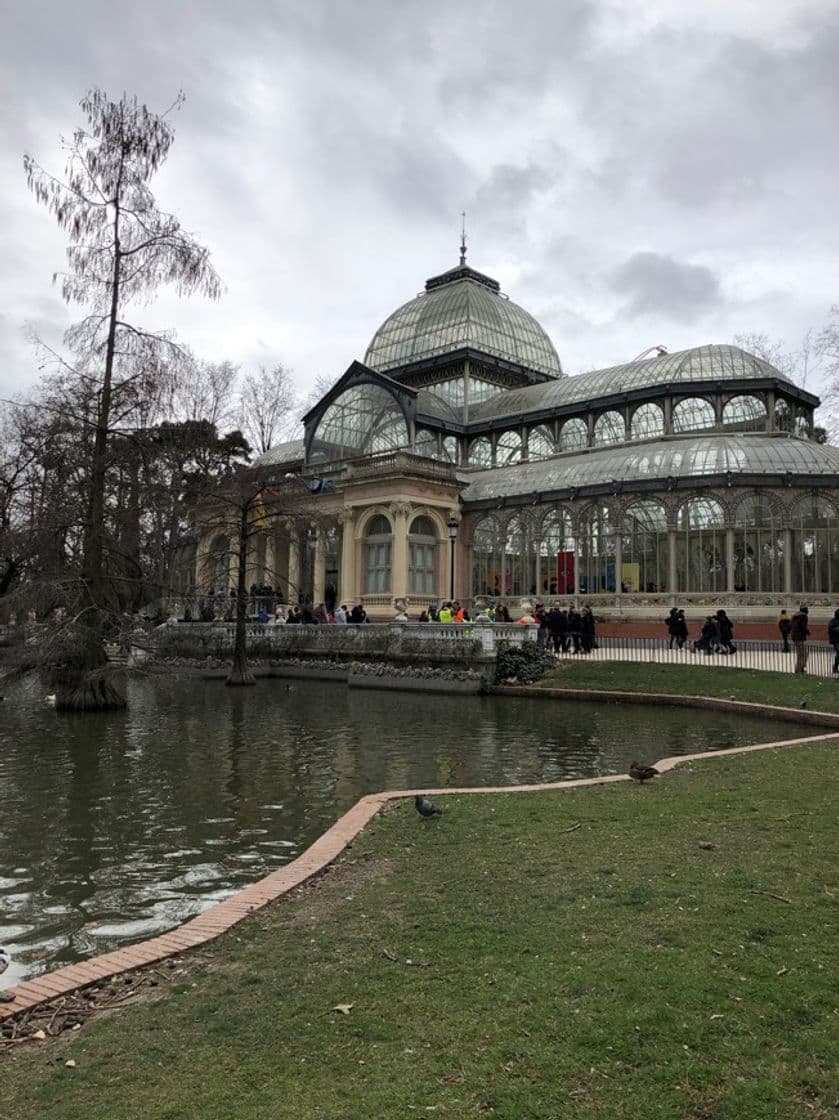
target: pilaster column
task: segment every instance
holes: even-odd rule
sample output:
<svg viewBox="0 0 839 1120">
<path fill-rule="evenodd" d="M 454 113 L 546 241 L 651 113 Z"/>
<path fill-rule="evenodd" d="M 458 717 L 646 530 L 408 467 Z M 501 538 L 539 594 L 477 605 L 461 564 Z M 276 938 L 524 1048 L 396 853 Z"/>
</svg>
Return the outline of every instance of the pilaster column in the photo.
<svg viewBox="0 0 839 1120">
<path fill-rule="evenodd" d="M 277 586 L 276 559 L 276 539 L 273 525 L 267 533 L 265 537 L 265 543 L 263 581 L 268 584 L 276 590 Z"/>
<path fill-rule="evenodd" d="M 295 521 L 289 524 L 288 571 L 288 599 L 290 604 L 295 604 L 299 601 L 300 595 L 301 565 L 301 548 L 299 526 Z"/>
<path fill-rule="evenodd" d="M 668 576 L 670 594 L 675 595 L 678 589 L 677 568 L 677 531 L 674 528 L 668 529 Z"/>
<path fill-rule="evenodd" d="M 725 533 L 726 580 L 726 590 L 729 594 L 734 592 L 735 574 L 734 533 L 733 528 L 726 528 Z"/>
<path fill-rule="evenodd" d="M 792 593 L 792 530 L 786 527 L 783 531 L 783 561 L 784 583 L 784 592 L 788 595 Z"/>
<path fill-rule="evenodd" d="M 615 560 L 614 564 L 615 578 L 615 593 L 619 595 L 622 591 L 622 534 L 616 531 L 615 538 Z"/>
<path fill-rule="evenodd" d="M 406 597 L 408 593 L 408 522 L 411 512 L 411 505 L 407 502 L 392 502 L 389 507 L 393 528 L 393 541 L 391 561 L 391 592 L 394 598 Z"/>
<path fill-rule="evenodd" d="M 315 526 L 315 544 L 313 562 L 313 600 L 316 605 L 324 601 L 325 587 L 325 547 L 324 536 L 322 528 Z"/>
<path fill-rule="evenodd" d="M 340 602 L 348 603 L 360 596 L 361 590 L 356 584 L 356 543 L 354 534 L 355 526 L 355 511 L 351 509 L 344 509 L 338 513 L 337 518 L 341 531 L 340 567 L 338 585 L 338 598 Z"/>
</svg>

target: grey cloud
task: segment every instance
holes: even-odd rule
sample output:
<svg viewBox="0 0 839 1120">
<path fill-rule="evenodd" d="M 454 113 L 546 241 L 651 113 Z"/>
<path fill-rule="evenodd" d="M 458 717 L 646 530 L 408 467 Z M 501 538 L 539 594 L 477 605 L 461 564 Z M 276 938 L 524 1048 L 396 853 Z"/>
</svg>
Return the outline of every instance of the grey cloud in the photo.
<svg viewBox="0 0 839 1120">
<path fill-rule="evenodd" d="M 712 271 L 706 267 L 680 263 L 672 258 L 651 252 L 637 252 L 616 269 L 610 283 L 615 291 L 630 296 L 627 309 L 630 314 L 653 314 L 661 317 L 696 318 L 720 301 L 721 294 L 718 280 Z"/>
</svg>

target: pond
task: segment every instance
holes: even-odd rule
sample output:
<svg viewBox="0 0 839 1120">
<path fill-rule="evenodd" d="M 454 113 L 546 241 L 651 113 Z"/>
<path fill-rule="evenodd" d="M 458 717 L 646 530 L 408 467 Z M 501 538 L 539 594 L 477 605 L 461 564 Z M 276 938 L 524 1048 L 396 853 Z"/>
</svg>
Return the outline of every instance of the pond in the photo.
<svg viewBox="0 0 839 1120">
<path fill-rule="evenodd" d="M 44 691 L 32 680 L 11 690 L 0 709 L 0 941 L 13 958 L 2 984 L 163 932 L 294 858 L 364 793 L 386 789 L 528 783 L 624 772 L 631 761 L 790 737 L 789 725 L 700 711 L 502 697 L 468 697 L 352 690 L 338 684 L 262 680 L 255 689 L 234 690 L 193 677 L 148 678 L 132 682 L 128 711 L 92 716 L 59 714 L 44 701 Z"/>
</svg>

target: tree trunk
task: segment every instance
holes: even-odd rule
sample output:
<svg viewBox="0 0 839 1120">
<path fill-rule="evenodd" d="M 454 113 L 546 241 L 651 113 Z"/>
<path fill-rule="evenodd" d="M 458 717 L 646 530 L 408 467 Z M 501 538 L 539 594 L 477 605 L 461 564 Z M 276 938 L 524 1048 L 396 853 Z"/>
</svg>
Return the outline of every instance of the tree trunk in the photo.
<svg viewBox="0 0 839 1120">
<path fill-rule="evenodd" d="M 96 630 L 74 628 L 65 635 L 57 665 L 51 675 L 51 684 L 54 689 L 56 698 L 55 706 L 57 710 L 90 712 L 120 709 L 127 707 L 125 688 L 125 673 L 109 667 L 101 636 Z"/>
<path fill-rule="evenodd" d="M 238 540 L 238 567 L 233 665 L 230 674 L 225 681 L 226 685 L 233 686 L 256 685 L 256 680 L 248 665 L 247 652 L 247 634 L 246 625 L 247 597 L 246 588 L 248 525 L 250 510 L 250 503 L 243 503 L 240 516 Z"/>
<path fill-rule="evenodd" d="M 67 671 L 71 676 L 77 671 L 83 673 L 68 695 L 68 704 L 59 703 L 65 693 L 59 686 L 56 691 L 56 705 L 71 710 L 95 711 L 112 709 L 110 689 L 104 685 L 99 671 L 107 661 L 104 644 L 104 634 L 106 617 L 104 557 L 105 513 L 105 493 L 109 432 L 120 286 L 119 186 L 114 218 L 112 286 L 104 371 L 100 394 L 90 473 L 90 487 L 83 557 L 83 580 L 90 604 L 85 620 L 86 627 L 85 650 L 78 666 Z M 126 707 L 126 701 L 123 695 L 121 706 Z"/>
</svg>

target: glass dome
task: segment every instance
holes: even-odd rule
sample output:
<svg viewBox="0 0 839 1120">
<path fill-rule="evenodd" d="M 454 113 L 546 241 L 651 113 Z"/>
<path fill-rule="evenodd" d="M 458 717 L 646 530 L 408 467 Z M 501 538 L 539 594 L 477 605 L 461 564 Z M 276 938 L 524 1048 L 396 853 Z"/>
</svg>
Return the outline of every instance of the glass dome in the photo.
<svg viewBox="0 0 839 1120">
<path fill-rule="evenodd" d="M 395 311 L 376 332 L 366 352 L 364 364 L 375 370 L 386 371 L 431 357 L 469 347 L 553 377 L 563 377 L 559 358 L 547 333 L 530 314 L 503 295 L 497 282 L 465 265 L 428 280 L 424 292 Z"/>
</svg>

